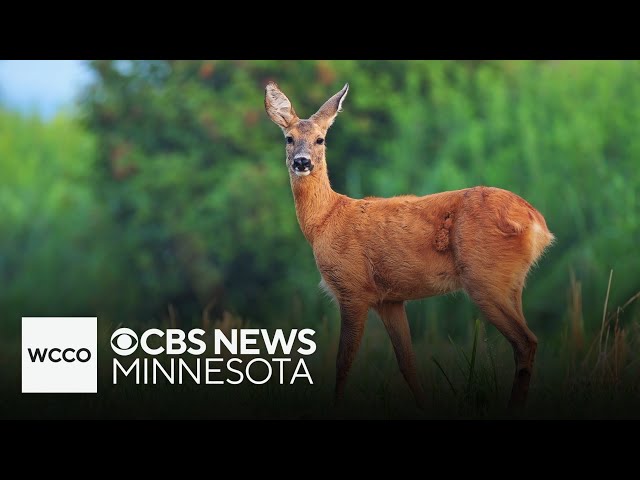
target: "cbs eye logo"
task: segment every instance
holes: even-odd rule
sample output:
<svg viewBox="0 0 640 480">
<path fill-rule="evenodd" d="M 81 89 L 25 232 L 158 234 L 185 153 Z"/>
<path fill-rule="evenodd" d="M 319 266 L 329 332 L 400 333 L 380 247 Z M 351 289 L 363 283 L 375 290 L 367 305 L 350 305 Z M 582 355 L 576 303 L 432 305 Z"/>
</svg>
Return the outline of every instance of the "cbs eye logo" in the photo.
<svg viewBox="0 0 640 480">
<path fill-rule="evenodd" d="M 137 349 L 138 343 L 138 338 L 136 334 L 132 329 L 126 328 L 120 328 L 114 332 L 111 337 L 111 347 L 116 354 L 123 356 L 127 356 L 133 353 Z"/>
</svg>

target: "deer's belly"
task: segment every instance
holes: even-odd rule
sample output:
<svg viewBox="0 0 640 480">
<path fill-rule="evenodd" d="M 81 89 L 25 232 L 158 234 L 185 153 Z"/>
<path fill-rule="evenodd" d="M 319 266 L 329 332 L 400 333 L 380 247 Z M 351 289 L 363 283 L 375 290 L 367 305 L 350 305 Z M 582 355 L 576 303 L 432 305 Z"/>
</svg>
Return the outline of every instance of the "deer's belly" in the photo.
<svg viewBox="0 0 640 480">
<path fill-rule="evenodd" d="M 380 258 L 376 261 L 370 262 L 371 266 L 372 278 L 381 300 L 401 301 L 406 300 L 412 300 L 445 294 L 462 288 L 452 257 L 445 255 L 434 255 L 427 258 L 413 259 L 400 255 L 388 255 Z"/>
<path fill-rule="evenodd" d="M 439 272 L 417 272 L 412 275 L 390 275 L 385 278 L 377 277 L 375 281 L 378 293 L 381 300 L 399 301 L 412 300 L 441 295 L 461 289 L 462 286 L 457 275 L 453 272 L 446 270 Z"/>
</svg>

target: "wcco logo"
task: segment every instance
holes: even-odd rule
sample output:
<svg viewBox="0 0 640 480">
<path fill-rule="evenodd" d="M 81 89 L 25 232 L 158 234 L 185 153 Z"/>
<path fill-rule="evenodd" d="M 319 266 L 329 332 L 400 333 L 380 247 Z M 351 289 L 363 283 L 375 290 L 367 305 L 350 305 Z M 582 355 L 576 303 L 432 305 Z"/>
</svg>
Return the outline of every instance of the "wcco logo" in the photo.
<svg viewBox="0 0 640 480">
<path fill-rule="evenodd" d="M 97 393 L 97 317 L 22 317 L 22 393 Z"/>
<path fill-rule="evenodd" d="M 43 362 L 48 359 L 50 361 L 55 363 L 63 361 L 70 363 L 77 361 L 84 363 L 89 361 L 91 358 L 91 353 L 89 349 L 83 348 L 76 350 L 72 348 L 68 348 L 62 349 L 58 348 L 46 349 L 48 348 L 41 349 L 37 348 L 33 349 L 28 348 L 28 352 L 32 362 L 38 361 Z"/>
</svg>

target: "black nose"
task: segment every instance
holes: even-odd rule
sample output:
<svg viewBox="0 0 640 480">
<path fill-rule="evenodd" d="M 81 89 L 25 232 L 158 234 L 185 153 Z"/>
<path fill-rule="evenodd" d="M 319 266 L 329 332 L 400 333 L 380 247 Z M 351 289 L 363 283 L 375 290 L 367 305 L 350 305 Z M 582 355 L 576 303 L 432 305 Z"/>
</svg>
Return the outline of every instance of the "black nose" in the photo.
<svg viewBox="0 0 640 480">
<path fill-rule="evenodd" d="M 294 170 L 301 171 L 311 170 L 311 162 L 309 158 L 303 157 L 296 157 L 293 161 L 293 166 Z"/>
</svg>

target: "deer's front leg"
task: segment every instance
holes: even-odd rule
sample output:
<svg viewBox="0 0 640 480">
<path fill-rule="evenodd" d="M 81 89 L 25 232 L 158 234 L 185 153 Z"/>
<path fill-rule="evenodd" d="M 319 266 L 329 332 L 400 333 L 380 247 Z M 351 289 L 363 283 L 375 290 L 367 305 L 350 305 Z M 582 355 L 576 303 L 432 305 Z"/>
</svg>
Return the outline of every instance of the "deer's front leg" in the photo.
<svg viewBox="0 0 640 480">
<path fill-rule="evenodd" d="M 340 304 L 341 320 L 341 330 L 337 356 L 336 371 L 336 380 L 335 399 L 337 404 L 342 399 L 348 373 L 359 348 L 364 330 L 365 323 L 367 318 L 368 308 L 366 305 L 348 305 Z"/>
<path fill-rule="evenodd" d="M 417 376 L 415 355 L 413 350 L 410 330 L 405 308 L 404 302 L 384 302 L 375 307 L 380 316 L 386 328 L 392 343 L 401 372 L 412 391 L 419 407 L 424 409 L 426 404 L 426 398 Z"/>
</svg>

